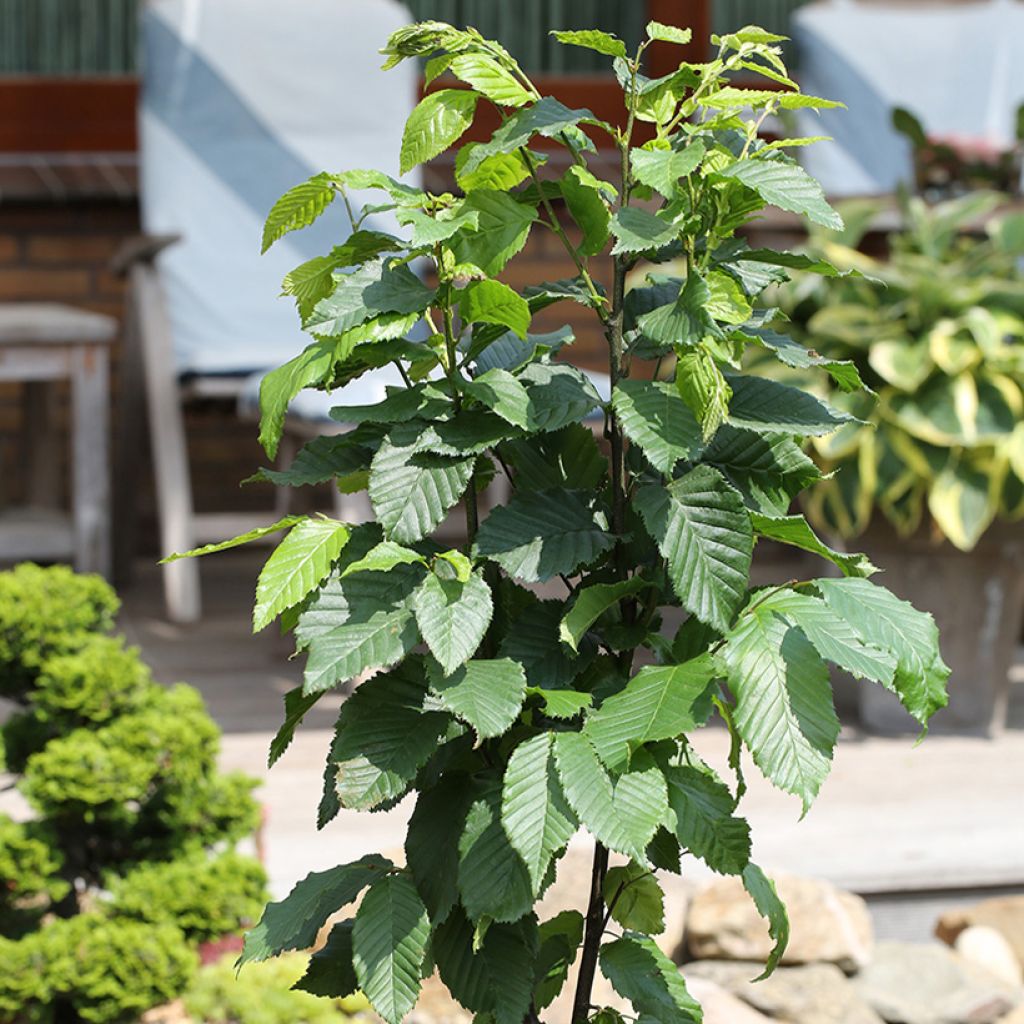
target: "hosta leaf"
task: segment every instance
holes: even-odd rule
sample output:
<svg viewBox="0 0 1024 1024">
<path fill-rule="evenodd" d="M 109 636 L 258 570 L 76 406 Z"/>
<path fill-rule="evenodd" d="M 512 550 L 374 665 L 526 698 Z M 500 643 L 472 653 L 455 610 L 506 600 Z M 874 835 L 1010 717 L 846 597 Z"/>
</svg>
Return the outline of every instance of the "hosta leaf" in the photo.
<svg viewBox="0 0 1024 1024">
<path fill-rule="evenodd" d="M 702 445 L 700 428 L 690 409 L 672 385 L 660 381 L 621 380 L 616 384 L 612 397 L 612 404 L 624 432 L 629 439 L 640 447 L 653 466 L 663 474 L 671 475 L 678 461 L 695 459 Z"/>
<path fill-rule="evenodd" d="M 359 906 L 352 931 L 353 965 L 361 989 L 381 1017 L 390 1024 L 398 1024 L 415 1005 L 418 997 L 430 928 L 426 910 L 412 882 L 403 875 L 395 874 L 378 880 L 372 885 Z"/>
<path fill-rule="evenodd" d="M 728 667 L 728 682 L 736 700 L 734 723 L 759 768 L 777 787 L 800 797 L 806 811 L 827 776 L 839 730 L 825 664 L 803 632 L 773 612 L 757 609 L 741 617 L 734 630 L 727 636 L 723 656 Z"/>
<path fill-rule="evenodd" d="M 472 123 L 479 95 L 472 90 L 456 89 L 444 89 L 427 95 L 412 112 L 405 126 L 400 153 L 400 169 L 403 174 L 438 155 L 459 139 Z"/>
<path fill-rule="evenodd" d="M 540 582 L 561 574 L 571 575 L 583 565 L 591 563 L 612 546 L 614 540 L 599 523 L 579 492 L 553 490 L 517 492 L 507 505 L 494 509 L 481 526 L 477 538 L 478 554 L 496 562 L 511 575 L 527 582 Z"/>
<path fill-rule="evenodd" d="M 922 725 L 926 725 L 931 715 L 947 704 L 946 683 L 951 672 L 940 656 L 938 631 L 931 615 L 919 611 L 884 588 L 863 580 L 852 579 L 836 580 L 822 579 L 815 584 L 829 606 L 854 628 L 864 642 L 892 653 L 897 661 L 894 688 L 904 706 Z"/>
<path fill-rule="evenodd" d="M 354 994 L 359 985 L 353 965 L 352 932 L 353 920 L 346 920 L 333 925 L 325 945 L 311 957 L 304 975 L 291 987 L 320 997 L 343 998 Z"/>
<path fill-rule="evenodd" d="M 991 474 L 958 460 L 954 456 L 933 481 L 928 493 L 928 509 L 943 534 L 961 551 L 971 551 L 994 520 L 998 509 L 998 492 L 993 488 Z"/>
<path fill-rule="evenodd" d="M 635 594 L 651 585 L 640 576 L 635 576 L 630 579 L 612 584 L 594 584 L 579 591 L 572 606 L 562 619 L 559 628 L 559 638 L 574 650 L 578 651 L 579 642 L 593 623 L 606 611 L 617 604 L 623 598 Z"/>
<path fill-rule="evenodd" d="M 468 811 L 464 828 L 458 839 L 459 858 L 458 885 L 462 904 L 468 917 L 475 923 L 486 917 L 496 922 L 516 922 L 531 910 L 533 903 L 533 890 L 526 865 L 510 841 L 502 825 L 501 816 L 502 799 L 500 785 L 485 784 L 485 788 L 478 794 Z"/>
<path fill-rule="evenodd" d="M 519 338 L 525 338 L 530 324 L 530 310 L 526 300 L 508 286 L 498 281 L 484 280 L 470 283 L 462 293 L 459 308 L 463 321 L 468 324 L 482 322 L 508 326 Z"/>
<path fill-rule="evenodd" d="M 461 233 L 452 246 L 457 262 L 475 264 L 491 277 L 500 273 L 510 259 L 522 249 L 537 214 L 536 209 L 528 204 L 518 202 L 505 192 L 479 189 L 468 194 L 462 209 L 479 214 L 477 230 Z"/>
<path fill-rule="evenodd" d="M 632 751 L 645 743 L 675 737 L 703 725 L 712 713 L 710 685 L 716 674 L 716 666 L 710 657 L 703 655 L 679 665 L 643 667 L 622 691 L 606 699 L 597 710 L 588 714 L 584 731 L 603 762 L 613 771 L 626 768 Z"/>
<path fill-rule="evenodd" d="M 253 631 L 257 632 L 265 627 L 284 610 L 297 604 L 321 584 L 329 573 L 334 562 L 349 539 L 349 530 L 344 524 L 327 518 L 307 518 L 296 525 L 275 549 L 265 564 L 258 577 L 253 615 Z"/>
<path fill-rule="evenodd" d="M 656 767 L 639 768 L 622 773 L 614 782 L 599 760 L 592 746 L 583 734 L 566 732 L 555 734 L 554 747 L 559 777 L 567 800 L 581 822 L 598 841 L 640 863 L 646 863 L 646 847 L 667 813 L 667 796 L 664 778 Z"/>
<path fill-rule="evenodd" d="M 420 432 L 415 424 L 409 424 L 407 429 L 393 430 L 381 445 L 372 462 L 368 492 L 377 519 L 385 529 L 388 538 L 403 544 L 420 540 L 437 527 L 451 508 L 460 500 L 472 476 L 475 462 L 471 457 L 453 459 L 423 451 L 420 442 Z"/>
<path fill-rule="evenodd" d="M 774 517 L 752 512 L 751 518 L 754 529 L 759 536 L 780 543 L 787 544 L 818 555 L 839 567 L 845 576 L 858 577 L 867 577 L 879 571 L 864 554 L 840 552 L 830 548 L 819 539 L 802 515 Z"/>
<path fill-rule="evenodd" d="M 479 738 L 484 739 L 501 735 L 507 731 L 518 715 L 525 698 L 526 676 L 520 664 L 507 658 L 490 660 L 480 659 L 469 661 L 447 676 L 431 672 L 431 686 L 438 694 L 444 707 L 474 728 Z"/>
<path fill-rule="evenodd" d="M 572 166 L 561 179 L 561 191 L 571 215 L 583 233 L 583 237 L 578 248 L 585 255 L 596 255 L 603 250 L 608 240 L 611 220 L 611 214 L 600 190 L 600 184 L 589 171 L 579 166 Z"/>
<path fill-rule="evenodd" d="M 534 98 L 515 77 L 512 73 L 504 68 L 492 57 L 478 53 L 463 53 L 454 57 L 448 67 L 452 73 L 491 101 L 502 106 L 521 107 L 531 102 Z"/>
<path fill-rule="evenodd" d="M 318 218 L 332 201 L 336 193 L 335 179 L 327 173 L 322 173 L 289 189 L 274 205 L 268 215 L 263 231 L 261 252 L 265 253 L 275 241 L 292 231 L 309 226 Z"/>
<path fill-rule="evenodd" d="M 627 206 L 622 208 L 611 218 L 611 231 L 617 241 L 612 250 L 612 255 L 638 253 L 661 248 L 673 241 L 679 233 L 679 228 L 673 224 L 642 208 Z"/>
<path fill-rule="evenodd" d="M 567 910 L 542 923 L 539 929 L 540 946 L 536 960 L 536 982 L 534 992 L 534 1005 L 538 1010 L 546 1008 L 562 990 L 583 939 L 584 921 L 582 914 L 572 910 Z"/>
<path fill-rule="evenodd" d="M 771 516 L 785 516 L 795 495 L 821 478 L 820 470 L 795 441 L 788 437 L 777 435 L 764 436 L 724 424 L 702 456 L 703 461 L 714 465 L 740 493 L 749 508 Z"/>
<path fill-rule="evenodd" d="M 834 230 L 843 230 L 843 219 L 827 203 L 821 186 L 797 164 L 791 161 L 752 158 L 741 159 L 718 172 L 719 176 L 739 181 L 757 193 L 765 202 L 785 210 L 806 216 L 813 222 Z"/>
<path fill-rule="evenodd" d="M 800 389 L 761 377 L 726 375 L 733 392 L 729 408 L 729 421 L 732 425 L 749 430 L 776 433 L 819 436 L 831 433 L 845 423 L 854 422 L 854 417 L 831 406 Z"/>
<path fill-rule="evenodd" d="M 682 150 L 656 150 L 636 149 L 632 150 L 632 172 L 637 181 L 654 189 L 667 199 L 673 199 L 679 180 L 694 171 L 704 157 L 705 149 L 701 140 L 695 140 Z"/>
<path fill-rule="evenodd" d="M 375 677 L 360 685 L 342 706 L 328 760 L 336 769 L 335 787 L 341 806 L 358 810 L 370 810 L 405 793 L 418 771 L 433 753 L 450 720 L 444 712 L 423 710 L 426 688 L 418 659 L 412 659 L 388 674 Z"/>
<path fill-rule="evenodd" d="M 313 944 L 320 929 L 331 915 L 354 900 L 364 888 L 383 877 L 394 867 L 390 861 L 377 855 L 367 855 L 352 863 L 320 872 L 313 872 L 296 884 L 284 901 L 268 903 L 258 924 L 247 933 L 239 964 L 264 960 L 288 950 L 309 948 Z"/>
<path fill-rule="evenodd" d="M 689 274 L 674 301 L 641 315 L 638 319 L 639 326 L 645 337 L 661 345 L 691 347 L 697 345 L 707 336 L 721 336 L 721 331 L 707 309 L 712 296 L 707 284 L 696 270 Z"/>
<path fill-rule="evenodd" d="M 567 30 L 565 31 L 554 31 L 550 33 L 561 43 L 590 49 L 609 56 L 626 58 L 627 52 L 624 43 L 614 35 L 600 30 Z"/>
<path fill-rule="evenodd" d="M 762 980 L 773 973 L 782 957 L 788 944 L 790 929 L 786 908 L 779 898 L 774 884 L 756 864 L 749 863 L 742 872 L 743 885 L 752 898 L 760 915 L 769 922 L 769 936 L 775 941 L 775 945 L 768 959 L 763 974 L 754 980 Z"/>
<path fill-rule="evenodd" d="M 577 829 L 577 821 L 563 794 L 557 775 L 552 748 L 553 736 L 549 733 L 542 733 L 520 744 L 510 756 L 504 779 L 502 798 L 502 824 L 510 843 L 522 859 L 530 876 L 534 897 L 539 894 L 552 859 L 557 852 L 564 848 Z"/>
<path fill-rule="evenodd" d="M 681 846 L 702 859 L 712 870 L 725 874 L 739 874 L 747 865 L 750 855 L 750 836 L 747 821 L 733 815 L 734 801 L 727 787 L 704 772 L 692 767 L 674 766 L 666 770 L 669 804 L 675 816 L 675 832 Z"/>
<path fill-rule="evenodd" d="M 427 576 L 413 598 L 413 607 L 422 637 L 446 675 L 450 675 L 472 656 L 481 642 L 490 623 L 493 610 L 490 588 L 484 581 L 482 572 L 478 570 L 465 584 L 455 579 L 441 579 L 432 573 Z"/>
<path fill-rule="evenodd" d="M 722 631 L 727 629 L 745 594 L 753 547 L 753 533 L 749 517 L 739 496 L 716 470 L 706 466 L 699 466 L 667 486 L 647 485 L 639 490 L 635 500 L 648 530 L 668 564 L 669 575 L 676 593 L 685 608 L 702 621 Z"/>
<path fill-rule="evenodd" d="M 600 950 L 600 965 L 602 974 L 609 980 L 617 993 L 630 1001 L 637 1013 L 643 1018 L 679 1024 L 701 1024 L 702 1012 L 699 1004 L 690 996 L 677 966 L 663 953 L 652 939 L 628 931 L 622 938 L 603 945 Z"/>
<path fill-rule="evenodd" d="M 664 912 L 664 895 L 655 877 L 649 869 L 630 861 L 629 865 L 610 867 L 605 877 L 603 895 L 611 918 L 624 928 L 637 930 L 645 934 L 659 934 L 665 929 Z"/>
</svg>

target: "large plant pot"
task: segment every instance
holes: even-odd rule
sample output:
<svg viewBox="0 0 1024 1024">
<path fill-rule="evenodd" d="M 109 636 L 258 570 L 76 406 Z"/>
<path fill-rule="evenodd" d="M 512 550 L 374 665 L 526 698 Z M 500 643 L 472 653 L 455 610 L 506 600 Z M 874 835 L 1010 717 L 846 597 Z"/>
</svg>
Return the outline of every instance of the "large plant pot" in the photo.
<svg viewBox="0 0 1024 1024">
<path fill-rule="evenodd" d="M 940 631 L 941 653 L 952 671 L 949 683 L 949 706 L 935 714 L 931 724 L 932 731 L 995 735 L 1005 726 L 1009 691 L 1009 676 L 1024 615 L 1024 523 L 993 525 L 973 551 L 966 554 L 944 541 L 939 545 L 922 534 L 902 539 L 885 523 L 876 523 L 851 546 L 862 550 L 885 572 L 877 578 L 889 589 L 918 608 L 932 613 Z M 861 721 L 868 730 L 887 734 L 919 730 L 918 726 L 890 692 L 876 686 L 861 684 L 858 689 Z"/>
</svg>

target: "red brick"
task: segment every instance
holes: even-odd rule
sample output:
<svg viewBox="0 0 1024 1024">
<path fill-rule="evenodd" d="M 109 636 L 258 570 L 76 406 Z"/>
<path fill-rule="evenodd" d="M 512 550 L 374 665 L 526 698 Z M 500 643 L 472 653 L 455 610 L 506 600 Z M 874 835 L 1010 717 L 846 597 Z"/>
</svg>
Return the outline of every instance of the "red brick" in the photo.
<svg viewBox="0 0 1024 1024">
<path fill-rule="evenodd" d="M 18 261 L 20 254 L 20 241 L 18 237 L 14 235 L 2 235 L 0 238 L 0 263 L 13 263 Z"/>
<path fill-rule="evenodd" d="M 17 301 L 32 300 L 66 301 L 79 299 L 89 294 L 91 282 L 89 272 L 85 270 L 37 270 L 25 268 L 0 270 L 0 299 Z"/>
<path fill-rule="evenodd" d="M 120 237 L 87 234 L 33 236 L 28 239 L 27 258 L 30 263 L 72 265 L 107 263 L 122 241 Z"/>
</svg>

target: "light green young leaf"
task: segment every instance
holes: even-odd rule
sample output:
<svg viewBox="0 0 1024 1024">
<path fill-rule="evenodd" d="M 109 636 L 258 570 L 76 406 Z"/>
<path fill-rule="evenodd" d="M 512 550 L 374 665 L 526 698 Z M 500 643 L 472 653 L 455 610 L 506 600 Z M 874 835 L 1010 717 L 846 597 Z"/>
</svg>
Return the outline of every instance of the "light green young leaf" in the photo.
<svg viewBox="0 0 1024 1024">
<path fill-rule="evenodd" d="M 474 90 L 454 89 L 444 89 L 428 94 L 414 109 L 405 126 L 400 153 L 400 169 L 403 174 L 438 155 L 460 138 L 472 123 L 479 95 Z"/>
<path fill-rule="evenodd" d="M 462 292 L 459 304 L 460 313 L 465 324 L 489 323 L 507 326 L 520 338 L 525 338 L 529 327 L 531 316 L 527 302 L 509 286 L 495 280 L 483 280 L 470 283 Z"/>
<path fill-rule="evenodd" d="M 529 873 L 535 897 L 539 894 L 553 857 L 565 847 L 577 828 L 576 817 L 567 803 L 557 776 L 552 749 L 553 734 L 541 733 L 520 744 L 510 756 L 504 778 L 502 798 L 502 825 L 511 845 L 521 857 Z"/>
<path fill-rule="evenodd" d="M 571 647 L 573 651 L 578 651 L 579 642 L 593 623 L 606 611 L 614 606 L 623 598 L 637 593 L 652 585 L 641 576 L 635 576 L 630 579 L 612 584 L 594 584 L 579 591 L 572 606 L 561 620 L 559 631 L 560 639 Z"/>
<path fill-rule="evenodd" d="M 465 53 L 454 56 L 448 67 L 455 76 L 469 85 L 479 93 L 500 106 L 513 107 L 521 107 L 533 101 L 533 97 L 515 77 L 512 73 L 501 66 L 493 57 L 479 53 Z"/>
<path fill-rule="evenodd" d="M 628 931 L 623 937 L 603 945 L 599 951 L 601 972 L 611 983 L 617 993 L 630 1001 L 640 1018 L 683 1024 L 702 1024 L 702 1008 L 687 991 L 683 977 L 678 968 L 660 949 L 653 939 Z"/>
<path fill-rule="evenodd" d="M 478 143 L 468 143 L 459 150 L 456 160 L 455 172 L 457 185 L 466 194 L 478 189 L 494 190 L 499 192 L 512 190 L 529 176 L 529 169 L 521 153 L 497 153 L 488 157 L 478 164 L 474 170 L 466 171 Z M 538 155 L 533 158 L 535 163 L 541 163 L 543 158 Z"/>
<path fill-rule="evenodd" d="M 845 108 L 845 104 L 803 93 L 738 88 L 726 86 L 702 98 L 702 105 L 711 109 L 740 109 L 746 107 L 757 109 L 773 104 L 776 109 L 792 110 L 797 109 L 822 109 Z"/>
<path fill-rule="evenodd" d="M 624 43 L 612 34 L 599 30 L 571 30 L 569 31 L 552 31 L 551 33 L 560 43 L 583 47 L 609 56 L 625 58 L 627 53 Z"/>
<path fill-rule="evenodd" d="M 336 179 L 331 175 L 325 172 L 316 175 L 310 179 L 291 188 L 274 204 L 267 217 L 263 232 L 261 252 L 265 253 L 274 242 L 288 233 L 311 225 L 333 201 L 336 193 Z"/>
<path fill-rule="evenodd" d="M 611 867 L 606 873 L 603 891 L 603 897 L 612 919 L 624 928 L 631 929 L 650 935 L 658 935 L 665 930 L 664 911 L 664 895 L 652 871 L 631 861 L 628 865 Z"/>
<path fill-rule="evenodd" d="M 813 222 L 834 230 L 843 230 L 843 221 L 839 214 L 827 203 L 821 186 L 795 162 L 752 157 L 740 160 L 718 172 L 719 177 L 735 180 L 754 190 L 765 202 L 785 210 L 806 216 Z"/>
<path fill-rule="evenodd" d="M 227 540 L 209 544 L 186 552 L 174 553 L 161 560 L 160 564 L 167 564 L 183 558 L 197 557 L 230 549 L 257 540 L 284 529 L 289 529 L 305 520 L 306 516 L 296 515 L 289 515 L 266 527 L 259 527 Z"/>
<path fill-rule="evenodd" d="M 744 819 L 734 816 L 734 799 L 726 786 L 703 771 L 688 766 L 672 766 L 666 772 L 669 802 L 676 820 L 675 833 L 682 847 L 703 860 L 712 870 L 724 874 L 740 874 L 749 862 L 751 844 L 749 826 Z"/>
<path fill-rule="evenodd" d="M 312 872 L 296 884 L 284 901 L 268 903 L 258 924 L 246 934 L 244 948 L 239 960 L 239 966 L 255 961 L 262 961 L 289 950 L 306 949 L 313 945 L 318 933 L 330 916 L 356 899 L 362 890 L 386 875 L 394 866 L 388 859 L 377 855 L 367 855 L 352 863 L 335 867 L 321 872 Z"/>
<path fill-rule="evenodd" d="M 769 936 L 775 941 L 775 945 L 767 961 L 765 971 L 755 981 L 763 980 L 773 973 L 785 952 L 789 940 L 790 928 L 786 909 L 777 894 L 775 885 L 756 864 L 750 863 L 743 869 L 742 878 L 744 887 L 751 896 L 760 915 L 769 922 Z"/>
<path fill-rule="evenodd" d="M 717 471 L 707 466 L 699 466 L 667 486 L 647 485 L 638 490 L 635 500 L 648 531 L 668 563 L 669 575 L 676 593 L 685 608 L 702 621 L 721 631 L 727 630 L 746 592 L 753 547 L 753 533 L 749 517 L 740 497 Z"/>
<path fill-rule="evenodd" d="M 503 735 L 517 718 L 525 698 L 526 674 L 519 663 L 507 658 L 493 659 L 476 659 L 468 661 L 449 675 L 445 676 L 435 670 L 430 673 L 431 688 L 439 695 L 442 705 L 473 728 L 480 740 Z"/>
<path fill-rule="evenodd" d="M 666 382 L 622 379 L 617 383 L 612 395 L 612 404 L 623 431 L 629 439 L 640 447 L 651 464 L 661 473 L 671 476 L 679 460 L 694 460 L 702 447 L 700 429 L 691 410 L 672 386 Z"/>
<path fill-rule="evenodd" d="M 427 912 L 411 880 L 396 873 L 375 881 L 360 904 L 352 931 L 353 964 L 360 988 L 381 1017 L 390 1024 L 398 1024 L 415 1005 L 419 994 L 430 928 Z"/>
<path fill-rule="evenodd" d="M 349 539 L 349 530 L 344 524 L 331 519 L 317 517 L 304 519 L 297 523 L 269 557 L 258 577 L 253 615 L 253 631 L 257 632 L 264 628 L 286 609 L 296 605 L 321 584 L 329 573 L 333 564 Z"/>
<path fill-rule="evenodd" d="M 879 572 L 878 568 L 864 554 L 839 552 L 825 545 L 817 536 L 801 514 L 775 517 L 752 512 L 751 519 L 756 533 L 760 536 L 779 543 L 787 544 L 818 555 L 839 567 L 846 577 L 867 577 Z"/>
<path fill-rule="evenodd" d="M 679 233 L 679 228 L 641 207 L 627 206 L 617 211 L 611 221 L 611 231 L 617 240 L 611 255 L 638 253 L 661 248 L 675 239 Z"/>
<path fill-rule="evenodd" d="M 638 182 L 652 188 L 667 199 L 674 199 L 679 180 L 693 172 L 703 159 L 705 152 L 704 144 L 699 140 L 695 140 L 681 150 L 661 150 L 633 149 L 631 155 L 632 174 Z"/>
<path fill-rule="evenodd" d="M 689 347 L 697 345 L 706 337 L 720 337 L 722 332 L 707 309 L 712 296 L 707 284 L 695 269 L 687 277 L 675 301 L 659 307 L 639 317 L 638 323 L 643 334 L 654 342 L 668 346 Z"/>
<path fill-rule="evenodd" d="M 476 571 L 464 584 L 456 579 L 441 579 L 433 573 L 429 573 L 413 597 L 413 606 L 420 631 L 424 641 L 447 675 L 451 675 L 474 654 L 483 639 L 491 620 L 493 609 L 491 593 L 481 571 Z"/>
<path fill-rule="evenodd" d="M 415 551 L 390 541 L 382 541 L 371 549 L 366 555 L 347 565 L 341 575 L 342 579 L 356 572 L 387 572 L 399 565 L 427 564 L 426 559 Z"/>
<path fill-rule="evenodd" d="M 682 28 L 652 20 L 648 22 L 646 29 L 647 35 L 651 40 L 669 42 L 681 45 L 688 45 L 692 39 L 692 30 L 688 28 Z"/>
<path fill-rule="evenodd" d="M 677 358 L 676 377 L 676 388 L 684 403 L 699 425 L 701 440 L 706 443 L 713 439 L 728 416 L 733 391 L 710 351 L 702 344 L 691 350 L 681 350 Z"/>
</svg>

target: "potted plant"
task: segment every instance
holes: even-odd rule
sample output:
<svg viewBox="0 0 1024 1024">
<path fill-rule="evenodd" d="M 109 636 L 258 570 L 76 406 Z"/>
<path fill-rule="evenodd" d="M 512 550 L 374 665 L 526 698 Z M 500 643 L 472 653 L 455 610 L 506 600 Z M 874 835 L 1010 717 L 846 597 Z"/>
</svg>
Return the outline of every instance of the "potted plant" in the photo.
<svg viewBox="0 0 1024 1024">
<path fill-rule="evenodd" d="M 832 535 L 857 542 L 886 572 L 893 591 L 934 612 L 945 640 L 944 652 L 952 668 L 949 707 L 936 719 L 935 727 L 987 732 L 998 729 L 1005 718 L 1009 671 L 1024 614 L 1024 461 L 1024 214 L 996 212 L 1001 197 L 990 193 L 975 193 L 930 207 L 915 197 L 904 204 L 904 227 L 890 237 L 890 257 L 879 262 L 855 251 L 857 229 L 842 237 L 813 231 L 809 253 L 864 272 L 864 276 L 803 277 L 771 295 L 793 322 L 778 328 L 814 345 L 825 357 L 851 360 L 877 397 L 821 392 L 866 422 L 846 424 L 832 436 L 812 441 L 820 465 L 829 476 L 809 490 L 804 506 L 812 522 Z M 864 690 L 861 707 L 868 726 L 888 730 L 913 724 L 885 696 Z M 862 228 L 870 221 L 871 208 L 860 206 L 857 219 Z"/>
<path fill-rule="evenodd" d="M 431 21 L 397 31 L 384 47 L 386 66 L 424 58 L 428 81 L 449 73 L 455 81 L 426 95 L 407 122 L 400 161 L 406 170 L 459 142 L 483 103 L 497 107 L 502 124 L 488 141 L 462 144 L 455 163 L 460 194 L 432 195 L 374 170 L 335 169 L 294 187 L 270 211 L 264 244 L 309 224 L 354 189 L 375 189 L 403 227 L 396 236 L 362 230 L 354 215 L 346 241 L 288 275 L 310 346 L 262 382 L 262 441 L 273 455 L 289 400 L 304 386 L 330 390 L 375 366 L 396 363 L 405 382 L 373 406 L 339 405 L 332 415 L 354 429 L 310 442 L 274 480 L 295 485 L 337 479 L 344 488 L 367 487 L 377 521 L 352 525 L 321 516 L 288 518 L 265 530 L 288 530 L 257 579 L 254 628 L 281 620 L 306 656 L 303 685 L 288 695 L 272 758 L 286 747 L 305 712 L 330 688 L 362 679 L 341 708 L 326 767 L 320 819 L 414 802 L 401 864 L 376 853 L 306 877 L 247 934 L 241 964 L 308 947 L 327 919 L 358 900 L 358 909 L 337 921 L 299 987 L 341 997 L 359 987 L 382 1018 L 396 1024 L 415 1006 L 423 976 L 435 969 L 456 999 L 483 1021 L 536 1024 L 575 971 L 572 1021 L 620 1022 L 618 1011 L 593 1004 L 598 969 L 641 1019 L 699 1024 L 701 1013 L 677 969 L 650 936 L 662 927 L 658 870 L 678 872 L 683 851 L 742 881 L 776 940 L 766 973 L 780 960 L 789 925 L 773 885 L 752 859 L 748 825 L 736 812 L 743 791 L 742 748 L 768 778 L 807 807 L 825 781 L 839 730 L 829 686 L 829 661 L 894 690 L 923 725 L 946 698 L 934 622 L 872 581 L 866 559 L 828 549 L 789 503 L 819 473 L 798 442 L 848 423 L 850 416 L 806 392 L 741 368 L 754 297 L 785 268 L 809 263 L 795 254 L 750 250 L 734 234 L 768 202 L 839 227 L 819 187 L 781 147 L 758 139 L 758 124 L 777 107 L 829 105 L 799 92 L 780 59 L 779 37 L 753 26 L 714 39 L 715 57 L 652 81 L 641 69 L 650 42 L 686 44 L 689 31 L 652 22 L 636 52 L 603 31 L 556 32 L 560 41 L 604 53 L 623 87 L 623 127 L 541 95 L 504 48 L 473 31 Z M 557 348 L 566 338 L 530 334 L 535 311 L 567 300 L 591 309 L 607 339 L 610 401 Z M 753 547 L 760 537 L 796 545 L 838 565 L 843 574 L 753 590 L 748 584 Z M 551 231 L 576 263 L 577 276 L 516 291 L 500 278 L 532 230 Z M 595 840 L 588 894 L 577 907 L 541 922 L 535 908 L 578 829 Z M 734 738 L 729 763 L 708 765 L 689 738 L 715 716 Z M 629 271 L 682 256 L 686 274 L 624 291 Z M 781 359 L 802 358 L 858 389 L 856 368 L 791 345 L 777 349 Z M 616 180 L 598 178 L 586 161 L 600 132 L 619 153 Z M 509 501 L 486 509 L 476 495 L 497 472 L 510 480 Z M 435 531 L 451 511 L 464 516 L 466 542 L 451 548 Z M 737 90 L 730 74 L 765 74 L 780 91 Z M 611 257 L 611 291 L 594 282 L 594 261 Z M 425 284 L 407 266 L 428 258 L 437 280 Z M 541 147 L 555 146 L 567 159 L 542 165 Z M 430 334 L 421 344 L 404 337 L 422 319 Z M 600 409 L 601 440 L 585 423 Z"/>
</svg>

